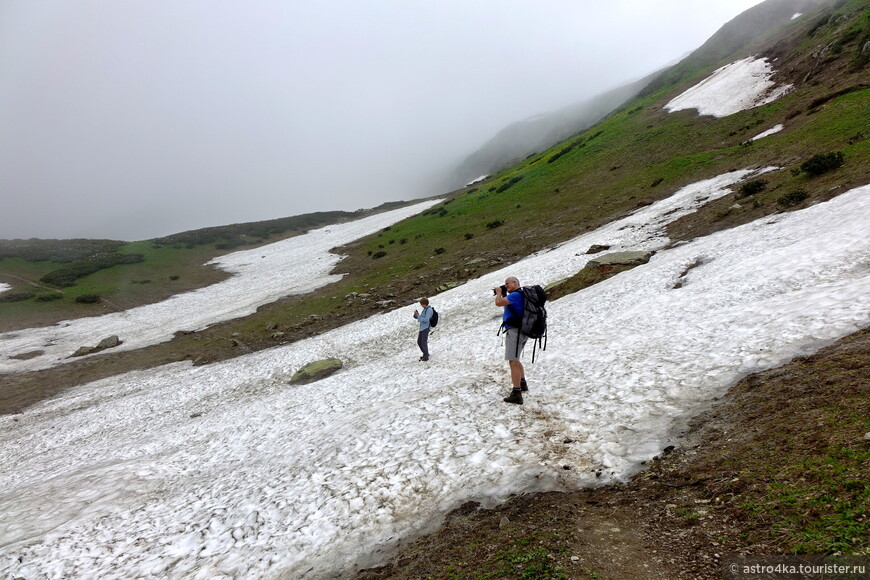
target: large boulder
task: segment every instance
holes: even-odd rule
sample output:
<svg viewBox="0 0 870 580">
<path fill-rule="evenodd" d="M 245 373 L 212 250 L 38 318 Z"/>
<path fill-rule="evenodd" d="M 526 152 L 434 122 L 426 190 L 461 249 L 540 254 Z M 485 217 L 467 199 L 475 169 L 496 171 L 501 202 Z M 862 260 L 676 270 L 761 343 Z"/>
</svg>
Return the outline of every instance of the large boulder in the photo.
<svg viewBox="0 0 870 580">
<path fill-rule="evenodd" d="M 548 286 L 547 291 L 551 301 L 576 292 L 640 265 L 647 263 L 654 252 L 644 251 L 626 251 L 606 254 L 588 261 L 582 269 L 571 277 Z"/>
<path fill-rule="evenodd" d="M 344 366 L 341 360 L 334 358 L 330 358 L 310 363 L 305 365 L 296 372 L 290 380 L 290 384 L 304 384 L 320 380 L 329 376 L 341 369 Z"/>
<path fill-rule="evenodd" d="M 590 260 L 586 265 L 587 268 L 592 268 L 604 266 L 635 266 L 647 263 L 651 257 L 653 253 L 649 251 L 624 251 L 606 254 Z"/>
</svg>

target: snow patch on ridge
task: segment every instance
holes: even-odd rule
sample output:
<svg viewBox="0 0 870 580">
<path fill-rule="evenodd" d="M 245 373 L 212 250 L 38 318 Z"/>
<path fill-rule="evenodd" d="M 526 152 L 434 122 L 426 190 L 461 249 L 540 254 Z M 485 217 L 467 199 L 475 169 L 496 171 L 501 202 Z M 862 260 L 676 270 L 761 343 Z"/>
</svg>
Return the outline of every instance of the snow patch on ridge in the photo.
<svg viewBox="0 0 870 580">
<path fill-rule="evenodd" d="M 763 138 L 781 131 L 785 127 L 781 124 L 777 124 L 771 128 L 751 138 L 750 141 L 754 141 Z"/>
<path fill-rule="evenodd" d="M 774 72 L 766 58 L 748 57 L 719 68 L 710 76 L 673 99 L 664 108 L 670 112 L 696 108 L 700 115 L 711 115 L 717 117 L 722 117 L 772 102 L 783 96 L 792 90 L 792 85 L 777 86 L 770 78 Z"/>
</svg>

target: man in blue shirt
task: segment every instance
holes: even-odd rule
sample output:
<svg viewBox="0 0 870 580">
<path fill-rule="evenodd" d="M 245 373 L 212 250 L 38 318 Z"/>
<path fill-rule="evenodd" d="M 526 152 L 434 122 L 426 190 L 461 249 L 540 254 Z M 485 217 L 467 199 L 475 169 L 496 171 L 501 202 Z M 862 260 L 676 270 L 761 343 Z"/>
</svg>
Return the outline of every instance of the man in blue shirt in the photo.
<svg viewBox="0 0 870 580">
<path fill-rule="evenodd" d="M 413 316 L 419 323 L 419 330 L 417 343 L 422 353 L 420 361 L 429 361 L 428 338 L 430 331 L 430 321 L 433 311 L 429 304 L 428 298 L 422 298 L 419 303 L 423 308 L 421 313 L 415 309 Z"/>
<path fill-rule="evenodd" d="M 505 358 L 508 362 L 512 381 L 512 390 L 510 396 L 503 399 L 505 402 L 523 405 L 522 392 L 528 390 L 525 377 L 523 364 L 519 360 L 528 337 L 520 331 L 524 307 L 524 298 L 522 293 L 516 291 L 521 287 L 517 277 L 508 277 L 505 281 L 504 288 L 508 291 L 506 296 L 501 287 L 495 288 L 495 305 L 503 308 L 503 326 L 505 330 Z"/>
</svg>

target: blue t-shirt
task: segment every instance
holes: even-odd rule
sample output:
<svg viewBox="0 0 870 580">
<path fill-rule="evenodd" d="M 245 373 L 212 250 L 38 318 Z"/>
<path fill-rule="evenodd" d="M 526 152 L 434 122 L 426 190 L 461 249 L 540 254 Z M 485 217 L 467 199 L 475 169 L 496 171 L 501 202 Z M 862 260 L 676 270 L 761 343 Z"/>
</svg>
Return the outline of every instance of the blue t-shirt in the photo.
<svg viewBox="0 0 870 580">
<path fill-rule="evenodd" d="M 516 318 L 521 319 L 522 317 L 524 306 L 523 297 L 522 293 L 518 291 L 515 291 L 508 294 L 506 297 L 511 305 L 504 307 L 503 316 L 503 322 L 507 322 L 509 318 Z M 509 325 L 505 324 L 506 329 L 512 327 Z"/>
</svg>

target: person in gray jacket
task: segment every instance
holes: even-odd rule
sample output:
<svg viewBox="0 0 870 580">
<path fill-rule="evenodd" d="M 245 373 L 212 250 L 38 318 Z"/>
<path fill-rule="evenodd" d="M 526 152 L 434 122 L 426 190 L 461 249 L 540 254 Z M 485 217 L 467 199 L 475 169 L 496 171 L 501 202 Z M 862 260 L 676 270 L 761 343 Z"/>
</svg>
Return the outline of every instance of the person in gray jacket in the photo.
<svg viewBox="0 0 870 580">
<path fill-rule="evenodd" d="M 428 339 L 430 331 L 430 320 L 433 312 L 433 308 L 429 306 L 429 302 L 428 298 L 423 298 L 419 301 L 422 308 L 422 313 L 415 309 L 413 316 L 419 323 L 419 330 L 417 343 L 422 353 L 420 361 L 429 361 Z"/>
</svg>

